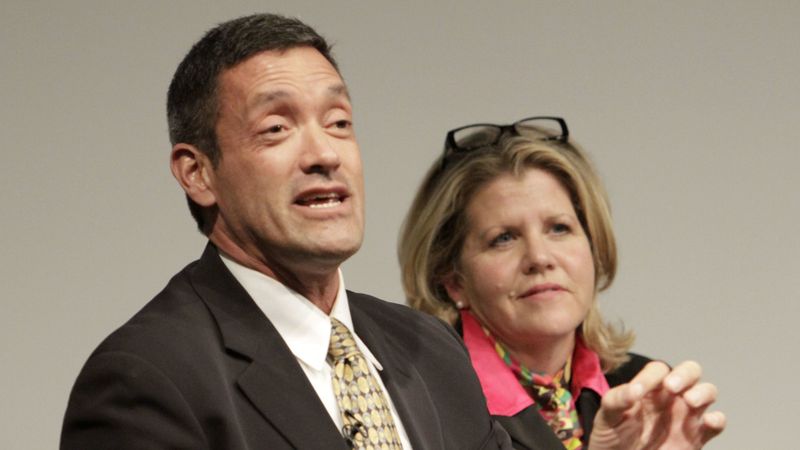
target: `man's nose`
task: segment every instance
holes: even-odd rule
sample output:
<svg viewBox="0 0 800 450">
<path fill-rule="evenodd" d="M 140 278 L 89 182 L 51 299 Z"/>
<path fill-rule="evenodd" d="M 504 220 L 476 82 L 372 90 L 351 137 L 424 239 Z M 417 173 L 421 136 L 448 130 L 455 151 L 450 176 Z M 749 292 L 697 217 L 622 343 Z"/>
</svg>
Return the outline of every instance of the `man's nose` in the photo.
<svg viewBox="0 0 800 450">
<path fill-rule="evenodd" d="M 304 131 L 301 161 L 302 170 L 307 173 L 319 173 L 326 174 L 338 168 L 341 163 L 338 150 L 336 146 L 336 139 L 325 132 L 324 128 L 318 125 L 308 125 Z"/>
</svg>

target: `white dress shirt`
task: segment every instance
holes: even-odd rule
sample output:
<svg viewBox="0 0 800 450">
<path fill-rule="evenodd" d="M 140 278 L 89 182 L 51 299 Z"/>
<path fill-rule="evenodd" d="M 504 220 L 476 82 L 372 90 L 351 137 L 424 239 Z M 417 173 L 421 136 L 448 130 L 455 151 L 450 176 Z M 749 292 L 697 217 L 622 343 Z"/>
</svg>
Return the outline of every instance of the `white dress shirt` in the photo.
<svg viewBox="0 0 800 450">
<path fill-rule="evenodd" d="M 220 253 L 223 262 L 274 326 L 297 360 L 338 429 L 342 431 L 343 423 L 333 390 L 332 381 L 332 368 L 326 361 L 331 331 L 330 317 L 303 296 L 274 279 L 237 263 L 225 255 Z M 391 399 L 379 375 L 382 365 L 354 331 L 342 274 L 339 270 L 339 288 L 330 316 L 335 318 L 345 325 L 355 338 L 357 346 L 368 362 L 372 373 L 386 395 L 391 413 L 404 449 L 412 449 L 407 435 Z"/>
</svg>

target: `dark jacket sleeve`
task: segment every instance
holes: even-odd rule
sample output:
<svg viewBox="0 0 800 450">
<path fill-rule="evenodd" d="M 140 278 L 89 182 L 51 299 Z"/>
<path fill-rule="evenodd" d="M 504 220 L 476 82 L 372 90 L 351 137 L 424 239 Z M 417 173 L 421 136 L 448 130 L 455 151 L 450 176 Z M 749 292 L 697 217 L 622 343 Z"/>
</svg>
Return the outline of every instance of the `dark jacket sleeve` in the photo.
<svg viewBox="0 0 800 450">
<path fill-rule="evenodd" d="M 208 448 L 202 429 L 181 394 L 171 381 L 152 364 L 136 355 L 123 352 L 106 352 L 93 355 L 86 364 L 77 380 L 70 397 L 63 425 L 60 448 L 64 450 L 111 449 L 201 449 Z"/>
<path fill-rule="evenodd" d="M 481 446 L 481 450 L 492 450 L 496 449 L 505 450 L 515 450 L 512 439 L 500 420 L 496 417 L 492 416 L 490 432 L 485 443 Z M 463 350 L 465 358 L 469 361 L 469 356 L 468 351 L 461 337 L 461 330 L 453 327 L 440 319 L 436 318 L 442 326 L 454 339 Z"/>
</svg>

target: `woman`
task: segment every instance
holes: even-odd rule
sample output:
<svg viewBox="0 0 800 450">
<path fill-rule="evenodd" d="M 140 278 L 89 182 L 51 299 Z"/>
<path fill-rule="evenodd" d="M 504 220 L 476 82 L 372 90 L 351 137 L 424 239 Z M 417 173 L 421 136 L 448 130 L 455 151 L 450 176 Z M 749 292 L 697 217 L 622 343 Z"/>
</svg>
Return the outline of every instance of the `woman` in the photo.
<svg viewBox="0 0 800 450">
<path fill-rule="evenodd" d="M 447 134 L 445 151 L 428 172 L 411 207 L 401 234 L 399 253 L 405 290 L 410 306 L 434 314 L 455 325 L 463 337 L 487 399 L 490 412 L 508 430 L 517 448 L 534 448 L 554 436 L 568 449 L 586 448 L 594 426 L 601 435 L 592 440 L 592 448 L 601 447 L 600 440 L 630 438 L 629 416 L 639 414 L 635 438 L 698 447 L 723 429 L 724 415 L 703 412 L 717 393 L 713 385 L 697 383 L 701 368 L 692 362 L 677 366 L 672 372 L 662 363 L 651 365 L 637 377 L 649 359 L 628 353 L 634 335 L 604 323 L 596 304 L 596 293 L 610 286 L 616 272 L 616 248 L 605 191 L 585 154 L 570 141 L 565 120 L 554 117 L 533 117 L 505 126 L 481 124 L 458 128 Z M 685 435 L 670 430 L 693 418 L 700 424 Z M 618 385 L 619 395 L 609 395 L 598 417 L 602 398 Z M 671 409 L 677 401 L 685 417 L 678 417 Z M 667 379 L 682 379 L 681 389 L 675 389 Z M 693 396 L 703 398 L 702 402 L 685 402 Z M 628 395 L 625 405 L 614 402 Z"/>
</svg>

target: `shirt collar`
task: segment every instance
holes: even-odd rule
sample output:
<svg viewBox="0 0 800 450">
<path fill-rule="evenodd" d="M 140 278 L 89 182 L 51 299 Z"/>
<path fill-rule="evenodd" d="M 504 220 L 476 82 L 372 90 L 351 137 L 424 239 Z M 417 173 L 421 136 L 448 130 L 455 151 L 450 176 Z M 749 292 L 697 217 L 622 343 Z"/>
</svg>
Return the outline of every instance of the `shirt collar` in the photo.
<svg viewBox="0 0 800 450">
<path fill-rule="evenodd" d="M 468 350 L 472 364 L 477 374 L 487 402 L 487 406 L 491 415 L 512 416 L 535 403 L 518 381 L 509 367 L 501 360 L 493 346 L 489 337 L 484 333 L 476 319 L 467 310 L 462 310 L 461 314 L 463 337 L 464 343 Z"/>
<path fill-rule="evenodd" d="M 490 338 L 486 335 L 473 315 L 466 310 L 461 310 L 463 339 L 469 353 L 472 364 L 477 374 L 486 399 L 490 415 L 512 416 L 535 403 L 521 385 L 512 371 L 498 355 Z M 602 371 L 598 355 L 587 347 L 579 335 L 573 353 L 571 368 L 571 394 L 576 400 L 582 389 L 591 389 L 602 397 L 610 388 Z"/>
<path fill-rule="evenodd" d="M 576 400 L 582 389 L 588 389 L 594 391 L 602 397 L 610 388 L 601 367 L 599 356 L 585 345 L 581 336 L 578 334 L 573 355 L 571 369 L 571 379 L 570 383 L 572 395 Z"/>
<path fill-rule="evenodd" d="M 330 318 L 307 298 L 269 276 L 239 264 L 220 251 L 220 256 L 223 262 L 273 325 L 296 358 L 315 370 L 321 370 L 326 363 L 331 331 Z M 339 285 L 335 301 L 330 315 L 343 323 L 354 336 L 357 345 L 368 360 L 381 371 L 382 366 L 354 331 L 347 295 L 341 270 L 338 270 Z"/>
</svg>

